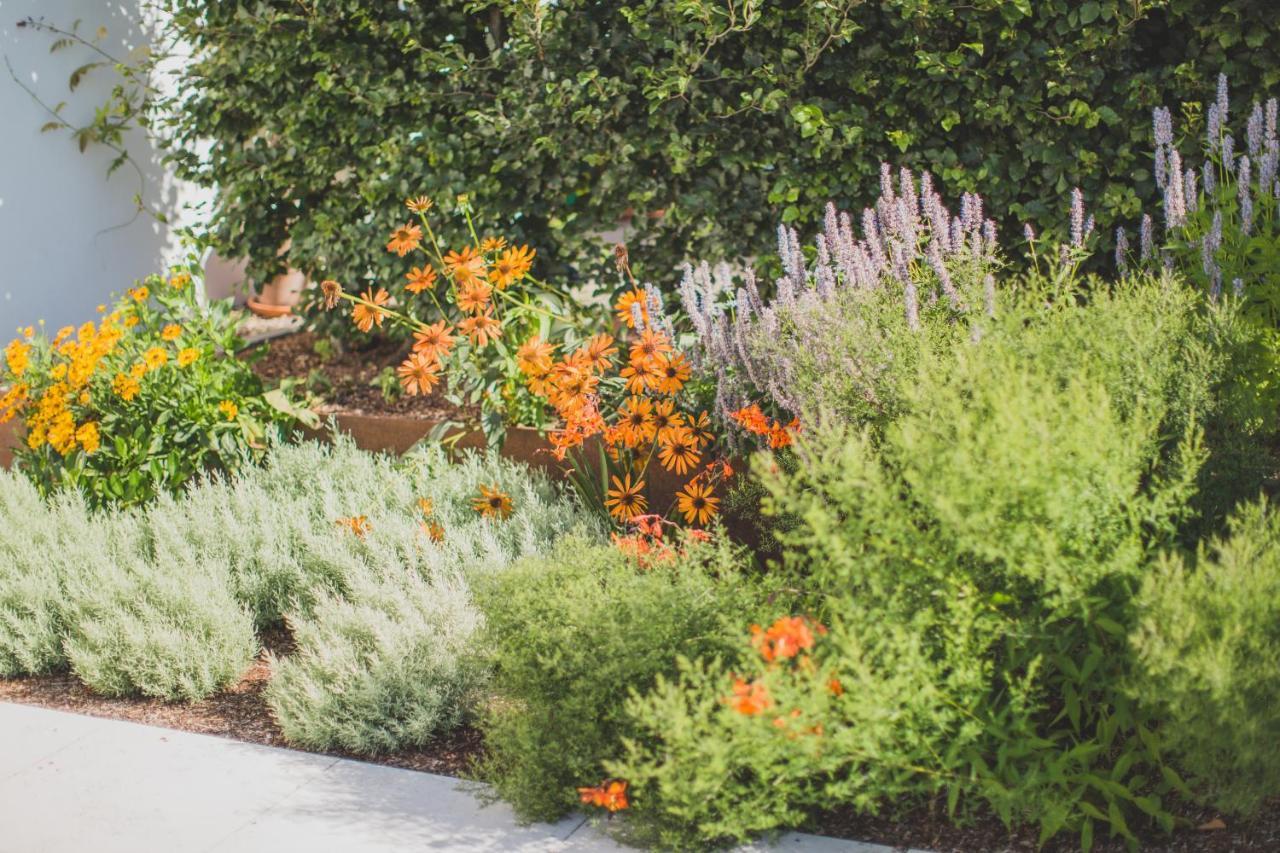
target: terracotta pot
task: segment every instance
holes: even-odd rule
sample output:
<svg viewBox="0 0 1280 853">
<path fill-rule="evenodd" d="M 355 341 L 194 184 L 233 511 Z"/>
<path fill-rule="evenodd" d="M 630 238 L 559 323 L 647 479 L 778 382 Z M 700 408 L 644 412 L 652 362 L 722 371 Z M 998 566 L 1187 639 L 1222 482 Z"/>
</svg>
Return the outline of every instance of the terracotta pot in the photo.
<svg viewBox="0 0 1280 853">
<path fill-rule="evenodd" d="M 291 268 L 285 273 L 277 276 L 270 282 L 263 286 L 261 293 L 248 299 L 247 304 L 251 311 L 261 317 L 276 317 L 288 315 L 299 302 L 303 291 L 308 283 L 306 275 L 301 271 Z"/>
</svg>

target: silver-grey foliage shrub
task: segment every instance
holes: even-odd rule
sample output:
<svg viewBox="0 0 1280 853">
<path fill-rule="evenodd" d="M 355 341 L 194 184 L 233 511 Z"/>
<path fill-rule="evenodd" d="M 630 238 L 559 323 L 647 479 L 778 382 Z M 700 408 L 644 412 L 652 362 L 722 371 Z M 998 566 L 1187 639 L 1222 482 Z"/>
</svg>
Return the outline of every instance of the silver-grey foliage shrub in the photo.
<svg viewBox="0 0 1280 853">
<path fill-rule="evenodd" d="M 340 747 L 365 754 L 420 744 L 461 720 L 468 698 L 485 674 L 473 662 L 471 643 L 480 618 L 469 593 L 471 579 L 502 568 L 520 556 L 541 554 L 572 530 L 600 536 L 598 527 L 542 475 L 495 456 L 470 455 L 453 464 L 439 448 L 416 452 L 380 470 L 375 481 L 348 482 L 348 492 L 326 492 L 327 510 L 310 528 L 297 531 L 297 564 L 303 577 L 334 578 L 286 614 L 298 648 L 288 657 L 274 661 L 276 672 L 267 692 L 268 701 L 288 740 L 315 748 Z M 513 512 L 508 519 L 485 519 L 471 505 L 481 485 L 494 485 L 512 497 Z M 282 449 L 274 463 L 303 484 L 315 474 L 306 449 Z M 444 530 L 439 543 L 420 528 L 417 501 L 422 497 L 432 501 L 431 520 Z M 332 515 L 366 515 L 370 529 L 362 537 L 332 523 Z M 356 451 L 340 444 L 326 462 L 325 470 Z"/>
<path fill-rule="evenodd" d="M 180 568 L 152 557 L 146 519 L 136 512 L 97 516 L 80 525 L 75 542 L 66 542 L 64 621 L 66 655 L 75 674 L 94 691 L 109 696 L 140 694 L 167 700 L 196 701 L 235 683 L 252 663 L 259 647 L 251 616 L 233 595 L 225 569 L 214 561 L 192 561 Z"/>
<path fill-rule="evenodd" d="M 47 506 L 34 487 L 22 475 L 0 470 L 0 676 L 46 673 L 66 665 L 61 643 L 62 565 L 66 558 L 62 544 L 79 529 L 75 521 L 85 515 L 84 504 L 72 495 Z"/>
</svg>

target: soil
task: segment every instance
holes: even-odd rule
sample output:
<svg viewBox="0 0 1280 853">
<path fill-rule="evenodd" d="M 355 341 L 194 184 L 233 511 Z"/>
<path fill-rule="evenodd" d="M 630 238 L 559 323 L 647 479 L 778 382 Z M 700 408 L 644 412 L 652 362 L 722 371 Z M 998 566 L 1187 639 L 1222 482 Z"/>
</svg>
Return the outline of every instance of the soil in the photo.
<svg viewBox="0 0 1280 853">
<path fill-rule="evenodd" d="M 285 631 L 272 631 L 263 636 L 263 651 L 238 684 L 203 701 L 189 704 L 171 703 L 145 698 L 108 698 L 94 694 L 70 673 L 0 680 L 0 701 L 22 703 L 91 716 L 122 720 L 278 747 L 288 746 L 262 694 L 271 674 L 268 651 L 280 657 L 292 650 L 292 642 Z M 482 742 L 478 731 L 465 726 L 423 747 L 380 756 L 357 755 L 340 750 L 304 750 L 396 767 L 451 776 L 469 776 L 475 759 L 480 755 Z"/>
<path fill-rule="evenodd" d="M 407 343 L 382 340 L 362 349 L 333 347 L 327 358 L 316 350 L 317 341 L 328 339 L 307 330 L 274 338 L 250 348 L 241 356 L 258 357 L 251 366 L 268 388 L 276 387 L 282 379 L 293 378 L 303 381 L 308 389 L 325 401 L 315 409 L 322 415 L 339 413 L 404 415 L 429 420 L 461 419 L 455 406 L 442 397 L 438 390 L 430 395 L 403 396 L 389 402 L 372 383 L 385 368 L 401 364 L 410 349 Z"/>
<path fill-rule="evenodd" d="M 940 809 L 933 811 L 920 809 L 890 818 L 854 814 L 850 811 L 837 811 L 817 816 L 806 830 L 820 834 L 882 844 L 901 850 L 912 849 L 948 853 L 1076 853 L 1081 849 L 1077 839 L 1066 832 L 1038 848 L 1038 830 L 1033 827 L 1023 827 L 1011 833 L 994 815 L 978 818 L 971 826 L 959 827 L 945 820 Z M 1280 797 L 1269 803 L 1258 817 L 1248 821 L 1236 821 L 1211 810 L 1191 811 L 1178 815 L 1186 824 L 1166 835 L 1155 828 L 1131 827 L 1140 840 L 1140 850 L 1167 853 L 1226 853 L 1230 851 L 1280 851 Z M 1096 824 L 1093 851 L 1097 853 L 1127 853 L 1128 849 L 1123 840 L 1113 839 Z"/>
</svg>

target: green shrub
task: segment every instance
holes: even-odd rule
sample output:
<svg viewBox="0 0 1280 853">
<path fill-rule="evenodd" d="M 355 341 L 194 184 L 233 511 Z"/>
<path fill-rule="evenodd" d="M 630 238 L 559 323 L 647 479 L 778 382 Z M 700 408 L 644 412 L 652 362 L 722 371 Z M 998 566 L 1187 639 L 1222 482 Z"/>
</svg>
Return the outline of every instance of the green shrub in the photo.
<svg viewBox="0 0 1280 853">
<path fill-rule="evenodd" d="M 75 674 L 91 689 L 106 696 L 143 695 L 169 700 L 196 701 L 237 682 L 253 661 L 259 647 L 251 617 L 233 596 L 224 567 L 214 562 L 192 563 L 177 571 L 173 566 L 150 559 L 149 535 L 143 516 L 126 513 L 97 518 L 81 526 L 75 542 L 67 542 L 67 566 L 75 568 L 65 576 L 65 652 Z"/>
<path fill-rule="evenodd" d="M 479 596 L 486 623 L 478 646 L 493 668 L 492 694 L 481 722 L 486 744 L 484 774 L 524 820 L 552 820 L 572 810 L 579 801 L 574 789 L 598 784 L 605 774 L 604 762 L 632 730 L 622 710 L 629 692 L 647 690 L 660 674 L 673 672 L 678 658 L 733 652 L 738 620 L 749 618 L 756 605 L 753 587 L 737 572 L 744 556 L 728 545 L 689 545 L 688 554 L 642 567 L 616 547 L 599 547 L 581 539 L 569 539 L 548 557 L 521 562 L 486 585 Z"/>
<path fill-rule="evenodd" d="M 989 808 L 1008 824 L 1038 823 L 1045 839 L 1065 829 L 1080 833 L 1087 847 L 1096 828 L 1132 839 L 1131 819 L 1173 826 L 1155 719 L 1131 700 L 1126 683 L 1134 666 L 1125 636 L 1138 621 L 1134 594 L 1155 546 L 1173 542 L 1188 517 L 1202 455 L 1198 414 L 1212 399 L 1215 363 L 1192 294 L 1173 281 L 1145 282 L 1096 292 L 1086 305 L 1070 294 L 1046 306 L 1037 291 L 1002 313 L 981 338 L 922 368 L 905 391 L 902 413 L 879 434 L 835 423 L 801 441 L 794 473 L 763 471 L 773 510 L 798 520 L 783 536 L 792 585 L 810 594 L 799 610 L 779 607 L 776 616 L 809 611 L 830 625 L 830 635 L 816 639 L 810 665 L 765 662 L 731 667 L 703 660 L 627 708 L 640 734 L 609 772 L 635 782 L 636 818 L 648 817 L 668 843 L 735 838 L 794 823 L 810 810 L 846 805 L 867 811 L 942 798 L 958 817 Z M 767 712 L 745 715 L 732 704 L 733 673 L 772 696 Z"/>
<path fill-rule="evenodd" d="M 1065 206 L 1054 201 L 1076 184 L 1099 203 L 1099 228 L 1133 217 L 1156 193 L 1145 167 L 1152 106 L 1211 99 L 1215 73 L 1225 69 L 1248 95 L 1280 83 L 1275 19 L 1266 0 L 1056 3 L 994 2 L 954 5 L 898 0 L 886 3 L 713 3 L 708 0 L 637 0 L 633 2 L 346 4 L 314 16 L 287 0 L 254 3 L 170 0 L 180 41 L 191 45 L 172 134 L 193 149 L 182 158 L 185 176 L 221 189 L 214 225 L 228 255 L 252 257 L 254 278 L 264 282 L 283 263 L 347 283 L 391 277 L 390 258 L 369 253 L 394 223 L 388 214 L 407 195 L 423 192 L 442 202 L 469 191 L 494 215 L 476 228 L 499 231 L 565 259 L 634 208 L 629 240 L 634 256 L 659 277 L 688 256 L 758 255 L 770 246 L 775 221 L 817 221 L 828 198 L 854 209 L 865 203 L 882 160 L 932 170 L 950 186 L 984 193 L 1009 234 L 1027 220 L 1065 230 Z M 208 157 L 196 157 L 196 140 L 215 140 Z M 276 257 L 288 237 L 288 257 Z"/>
<path fill-rule="evenodd" d="M 1280 605 L 1280 520 L 1263 502 L 1248 505 L 1233 520 L 1230 535 L 1201 551 L 1195 566 L 1176 554 L 1163 559 L 1145 579 L 1139 599 L 1142 618 L 1131 636 L 1140 662 L 1133 691 L 1138 700 L 1153 707 L 1161 723 L 1161 734 L 1199 797 L 1230 813 L 1255 814 L 1265 799 L 1280 791 L 1280 769 L 1274 759 L 1274 746 L 1280 738 Z"/>
<path fill-rule="evenodd" d="M 61 637 L 63 544 L 80 531 L 76 521 L 86 513 L 82 503 L 72 496 L 47 506 L 31 483 L 16 473 L 0 470 L 0 677 L 44 673 L 66 666 Z"/>
</svg>

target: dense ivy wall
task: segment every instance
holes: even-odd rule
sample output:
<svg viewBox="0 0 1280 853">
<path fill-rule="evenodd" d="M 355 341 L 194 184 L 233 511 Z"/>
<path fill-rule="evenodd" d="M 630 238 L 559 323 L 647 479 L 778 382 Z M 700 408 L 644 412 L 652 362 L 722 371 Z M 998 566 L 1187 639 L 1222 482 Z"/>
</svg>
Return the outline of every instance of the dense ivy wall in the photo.
<svg viewBox="0 0 1280 853">
<path fill-rule="evenodd" d="M 813 224 L 827 198 L 855 207 L 873 198 L 881 159 L 935 171 L 949 196 L 976 189 L 1007 230 L 1029 220 L 1043 231 L 1066 220 L 1069 187 L 1082 185 L 1102 226 L 1133 217 L 1154 191 L 1148 171 L 1151 107 L 1204 100 L 1221 69 L 1232 77 L 1237 116 L 1247 98 L 1280 89 L 1280 19 L 1271 0 L 877 0 L 631 0 L 511 0 L 494 4 L 469 0 L 255 0 L 166 0 L 176 14 L 173 27 L 196 48 L 185 74 L 174 137 L 179 145 L 212 139 L 210 155 L 180 155 L 185 173 L 222 189 L 216 227 L 227 251 L 250 254 L 260 275 L 277 262 L 276 249 L 291 235 L 290 263 L 353 283 L 388 261 L 379 249 L 405 195 L 422 192 L 444 200 L 468 191 L 488 218 L 484 225 L 533 243 L 549 256 L 580 262 L 606 253 L 581 254 L 587 239 L 633 209 L 632 257 L 644 273 L 665 282 L 669 266 L 689 255 L 716 258 L 767 249 L 778 219 Z"/>
</svg>

